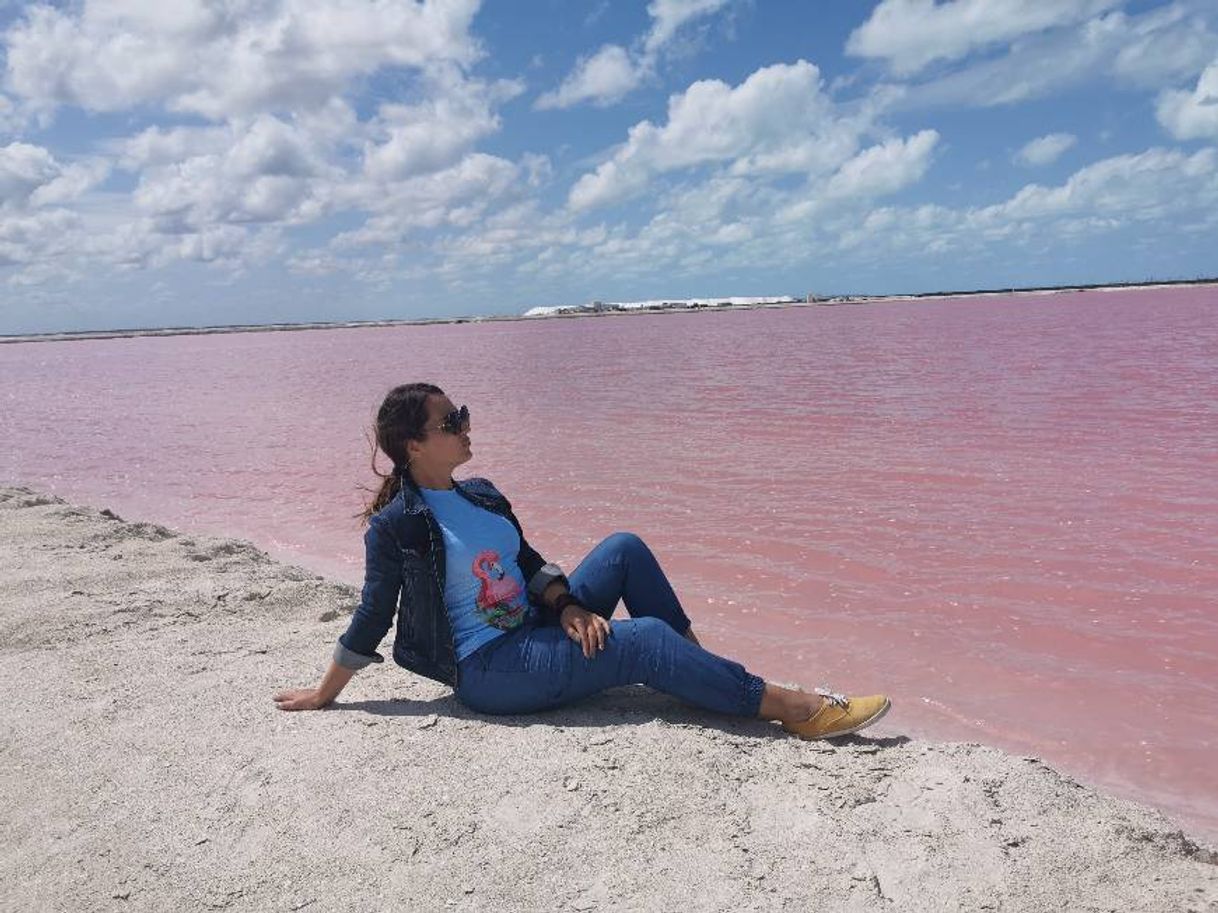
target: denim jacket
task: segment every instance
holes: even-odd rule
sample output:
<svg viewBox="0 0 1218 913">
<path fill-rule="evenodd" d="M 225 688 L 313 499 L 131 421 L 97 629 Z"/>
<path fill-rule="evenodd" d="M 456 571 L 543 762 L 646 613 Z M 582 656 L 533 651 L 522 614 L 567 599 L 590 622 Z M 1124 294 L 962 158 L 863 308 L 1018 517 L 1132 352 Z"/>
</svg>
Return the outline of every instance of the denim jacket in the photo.
<svg viewBox="0 0 1218 913">
<path fill-rule="evenodd" d="M 443 596 L 445 584 L 445 554 L 442 532 L 412 478 L 404 476 L 400 494 L 371 517 L 364 538 L 366 553 L 365 580 L 359 605 L 332 655 L 336 663 L 354 671 L 384 659 L 375 651 L 397 615 L 397 624 L 392 659 L 399 665 L 415 673 L 456 687 L 458 672 L 454 640 Z M 567 581 L 559 566 L 547 562 L 528 543 L 507 499 L 486 478 L 453 479 L 454 489 L 472 503 L 510 519 L 522 538 L 517 561 L 527 583 L 527 596 L 549 621 L 553 613 L 541 602 L 541 594 L 553 580 Z"/>
</svg>

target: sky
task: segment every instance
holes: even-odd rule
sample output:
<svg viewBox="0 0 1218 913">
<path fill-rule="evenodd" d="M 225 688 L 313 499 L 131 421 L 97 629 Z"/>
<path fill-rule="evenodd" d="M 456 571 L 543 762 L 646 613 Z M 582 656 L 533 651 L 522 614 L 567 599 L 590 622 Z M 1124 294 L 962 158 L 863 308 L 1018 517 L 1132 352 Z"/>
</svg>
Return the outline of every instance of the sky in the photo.
<svg viewBox="0 0 1218 913">
<path fill-rule="evenodd" d="M 761 0 L 88 0 L 46 3 L 0 3 L 0 334 L 128 328 L 445 317 L 520 313 L 534 306 L 701 296 L 874 294 L 1192 278 L 1218 275 L 1218 4 L 1210 0 L 887 0 L 845 3 Z"/>
</svg>

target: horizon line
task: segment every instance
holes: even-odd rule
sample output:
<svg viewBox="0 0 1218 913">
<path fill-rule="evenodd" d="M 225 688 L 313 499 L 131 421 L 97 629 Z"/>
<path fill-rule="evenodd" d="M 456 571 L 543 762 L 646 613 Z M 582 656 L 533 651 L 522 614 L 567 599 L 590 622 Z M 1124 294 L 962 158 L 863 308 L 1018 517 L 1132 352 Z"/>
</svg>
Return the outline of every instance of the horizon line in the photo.
<svg viewBox="0 0 1218 913">
<path fill-rule="evenodd" d="M 230 333 L 290 331 L 500 321 L 518 321 L 688 311 L 693 309 L 686 305 L 666 306 L 667 301 L 715 301 L 715 295 L 691 298 L 653 299 L 643 300 L 663 303 L 632 309 L 618 307 L 594 312 L 592 303 L 566 305 L 536 306 L 527 310 L 540 308 L 571 309 L 565 313 L 472 315 L 428 318 L 388 318 L 354 321 L 338 320 L 258 324 L 146 327 L 59 331 L 0 335 L 0 344 L 9 343 L 64 341 L 147 336 L 202 335 Z M 778 296 L 752 304 L 711 305 L 715 310 L 748 309 L 764 307 L 831 306 L 891 301 L 1029 293 L 1148 288 L 1182 285 L 1218 284 L 1218 277 L 1200 277 L 1191 279 L 1177 279 L 940 291 L 909 293 L 836 295 Z M 721 296 L 725 299 L 751 296 Z M 574 310 L 587 307 L 584 313 Z M 614 302 L 619 305 L 633 302 Z"/>
</svg>

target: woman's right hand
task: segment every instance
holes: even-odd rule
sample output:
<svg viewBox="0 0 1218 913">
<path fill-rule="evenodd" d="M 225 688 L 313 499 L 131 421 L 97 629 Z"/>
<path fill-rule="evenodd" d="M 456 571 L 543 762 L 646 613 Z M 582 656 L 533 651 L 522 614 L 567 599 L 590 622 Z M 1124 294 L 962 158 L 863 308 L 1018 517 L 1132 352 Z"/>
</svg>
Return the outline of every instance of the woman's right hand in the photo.
<svg viewBox="0 0 1218 913">
<path fill-rule="evenodd" d="M 569 604 L 563 610 L 560 616 L 560 625 L 570 639 L 580 644 L 586 658 L 591 659 L 600 651 L 604 650 L 611 631 L 609 623 L 605 618 L 576 604 Z"/>
<path fill-rule="evenodd" d="M 274 695 L 274 699 L 279 709 L 288 711 L 303 710 L 319 710 L 331 702 L 322 700 L 319 689 L 293 689 L 284 691 Z"/>
</svg>

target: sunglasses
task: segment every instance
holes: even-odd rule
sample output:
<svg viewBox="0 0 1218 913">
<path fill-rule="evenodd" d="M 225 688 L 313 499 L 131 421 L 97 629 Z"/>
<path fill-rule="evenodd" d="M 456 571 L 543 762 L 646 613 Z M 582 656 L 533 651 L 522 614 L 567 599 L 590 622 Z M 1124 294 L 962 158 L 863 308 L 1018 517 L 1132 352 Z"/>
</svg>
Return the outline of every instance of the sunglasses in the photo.
<svg viewBox="0 0 1218 913">
<path fill-rule="evenodd" d="M 463 405 L 449 412 L 438 426 L 438 430 L 452 434 L 458 434 L 464 431 L 468 431 L 470 426 L 470 414 L 467 406 Z"/>
</svg>

